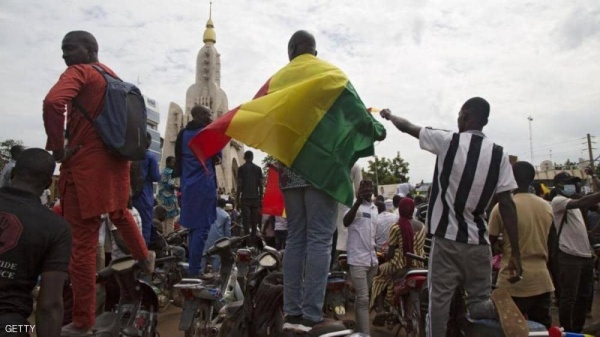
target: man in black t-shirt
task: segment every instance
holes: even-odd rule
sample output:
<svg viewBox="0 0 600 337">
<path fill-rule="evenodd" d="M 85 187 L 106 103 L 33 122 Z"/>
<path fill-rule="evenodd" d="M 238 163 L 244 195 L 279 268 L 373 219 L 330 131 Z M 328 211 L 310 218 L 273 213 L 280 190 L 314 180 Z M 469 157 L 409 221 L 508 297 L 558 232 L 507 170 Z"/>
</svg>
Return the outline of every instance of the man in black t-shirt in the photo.
<svg viewBox="0 0 600 337">
<path fill-rule="evenodd" d="M 62 293 L 63 285 L 66 280 L 71 249 L 71 231 L 67 222 L 40 203 L 39 195 L 50 186 L 56 163 L 46 150 L 32 148 L 21 153 L 12 172 L 12 179 L 9 187 L 0 188 L 0 336 L 24 337 L 34 329 L 38 337 L 60 337 L 63 311 Z M 41 274 L 41 285 L 37 303 L 35 328 L 27 320 L 33 310 L 32 292 Z"/>
<path fill-rule="evenodd" d="M 238 172 L 237 202 L 241 209 L 242 213 L 242 220 L 245 236 L 250 232 L 253 239 L 256 235 L 256 230 L 257 226 L 260 222 L 260 211 L 263 194 L 263 175 L 260 167 L 253 163 L 253 151 L 246 151 L 244 157 L 245 163 L 239 167 Z"/>
</svg>

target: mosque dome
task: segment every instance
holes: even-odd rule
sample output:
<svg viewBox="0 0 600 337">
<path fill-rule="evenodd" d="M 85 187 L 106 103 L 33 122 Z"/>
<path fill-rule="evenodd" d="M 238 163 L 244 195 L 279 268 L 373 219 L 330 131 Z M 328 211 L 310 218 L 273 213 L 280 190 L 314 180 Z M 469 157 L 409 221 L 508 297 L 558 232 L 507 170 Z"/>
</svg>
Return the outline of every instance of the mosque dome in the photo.
<svg viewBox="0 0 600 337">
<path fill-rule="evenodd" d="M 215 32 L 213 23 L 211 18 L 209 18 L 206 25 L 206 29 L 203 36 L 203 42 L 205 43 L 209 42 L 216 43 L 216 34 Z"/>
</svg>

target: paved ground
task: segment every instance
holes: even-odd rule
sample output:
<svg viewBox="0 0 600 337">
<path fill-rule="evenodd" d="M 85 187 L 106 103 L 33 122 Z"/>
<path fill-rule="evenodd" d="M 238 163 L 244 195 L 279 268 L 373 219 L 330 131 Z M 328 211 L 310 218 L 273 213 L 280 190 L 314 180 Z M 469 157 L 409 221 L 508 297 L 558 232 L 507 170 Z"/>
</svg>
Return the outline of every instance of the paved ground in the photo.
<svg viewBox="0 0 600 337">
<path fill-rule="evenodd" d="M 183 337 L 184 333 L 178 330 L 181 309 L 171 306 L 159 315 L 159 319 L 158 330 L 161 336 L 165 337 Z M 596 293 L 592 313 L 593 319 L 588 318 L 587 322 L 590 323 L 595 320 L 600 320 L 600 285 L 596 283 Z M 391 337 L 396 336 L 396 329 L 390 330 L 383 328 L 372 327 L 371 334 L 374 337 Z M 558 325 L 557 309 L 553 308 L 552 314 L 553 316 L 554 324 Z M 31 317 L 30 322 L 34 323 L 33 317 Z M 404 333 L 400 333 L 400 336 L 404 336 Z M 32 336 L 36 336 L 35 332 Z"/>
</svg>

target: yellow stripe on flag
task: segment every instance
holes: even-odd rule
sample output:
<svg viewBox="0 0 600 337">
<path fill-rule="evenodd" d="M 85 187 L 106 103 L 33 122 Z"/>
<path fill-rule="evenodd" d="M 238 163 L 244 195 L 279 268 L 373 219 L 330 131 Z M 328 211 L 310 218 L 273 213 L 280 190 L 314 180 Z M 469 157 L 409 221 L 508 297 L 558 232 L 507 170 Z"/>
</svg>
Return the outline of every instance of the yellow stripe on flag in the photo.
<svg viewBox="0 0 600 337">
<path fill-rule="evenodd" d="M 377 108 L 371 107 L 367 109 L 368 112 L 373 113 L 377 113 L 381 111 L 382 110 Z"/>
<path fill-rule="evenodd" d="M 306 54 L 297 57 L 272 77 L 269 83 L 268 94 L 244 104 L 238 110 L 226 131 L 227 136 L 238 140 L 251 147 L 258 148 L 272 155 L 288 167 L 292 165 L 296 157 L 315 128 L 345 88 L 348 80 L 344 73 L 336 67 L 313 56 Z"/>
</svg>

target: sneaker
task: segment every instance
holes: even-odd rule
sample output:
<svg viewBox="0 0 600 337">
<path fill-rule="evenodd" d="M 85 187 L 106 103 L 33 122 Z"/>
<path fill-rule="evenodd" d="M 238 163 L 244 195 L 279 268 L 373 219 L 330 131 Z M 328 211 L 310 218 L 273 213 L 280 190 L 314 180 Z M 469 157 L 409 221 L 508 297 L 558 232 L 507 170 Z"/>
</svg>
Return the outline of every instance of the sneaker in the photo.
<svg viewBox="0 0 600 337">
<path fill-rule="evenodd" d="M 284 322 L 283 329 L 284 331 L 291 330 L 295 330 L 297 329 L 299 324 L 301 324 L 302 320 L 302 315 L 286 315 L 284 318 Z"/>
<path fill-rule="evenodd" d="M 153 251 L 148 251 L 148 255 L 144 260 L 140 260 L 139 262 L 143 273 L 151 275 L 154 271 L 155 269 L 156 253 Z"/>
<path fill-rule="evenodd" d="M 320 329 L 329 324 L 334 323 L 339 323 L 340 327 L 334 327 L 334 331 L 337 329 L 345 329 L 342 322 L 331 319 L 325 318 L 320 321 L 316 322 L 304 318 L 303 317 L 298 325 L 292 330 L 304 332 L 309 332 L 315 329 Z"/>
<path fill-rule="evenodd" d="M 63 326 L 61 330 L 61 337 L 81 337 L 90 335 L 92 332 L 90 329 L 80 328 L 75 327 L 74 323 L 70 323 L 70 324 Z"/>
</svg>

